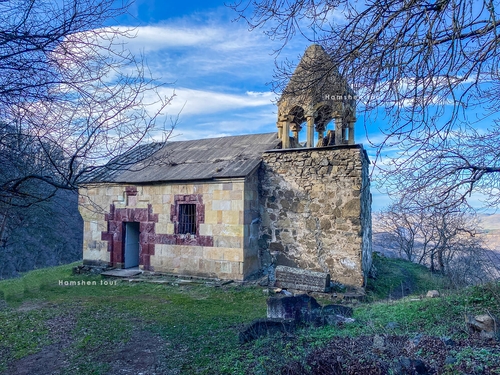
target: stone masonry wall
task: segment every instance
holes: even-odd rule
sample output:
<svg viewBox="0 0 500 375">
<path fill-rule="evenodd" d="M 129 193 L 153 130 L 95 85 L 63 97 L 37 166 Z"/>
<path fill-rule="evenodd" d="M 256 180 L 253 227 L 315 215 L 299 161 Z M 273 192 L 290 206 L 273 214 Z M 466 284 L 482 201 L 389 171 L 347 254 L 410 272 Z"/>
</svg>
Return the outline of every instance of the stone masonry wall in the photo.
<svg viewBox="0 0 500 375">
<path fill-rule="evenodd" d="M 257 274 L 260 270 L 259 252 L 258 243 L 260 220 L 259 182 L 257 170 L 246 178 L 244 196 L 244 241 L 244 272 L 245 276 L 249 276 L 253 274 Z"/>
<path fill-rule="evenodd" d="M 291 149 L 268 152 L 264 154 L 260 174 L 261 186 L 262 222 L 259 235 L 259 249 L 263 268 L 271 268 L 277 265 L 283 265 L 330 273 L 332 280 L 351 286 L 360 287 L 365 284 L 366 276 L 371 266 L 371 195 L 369 190 L 368 159 L 364 150 L 358 145 L 309 149 Z"/>
<path fill-rule="evenodd" d="M 84 220 L 84 264 L 109 264 L 119 267 L 123 266 L 123 222 L 140 222 L 140 266 L 144 269 L 168 273 L 240 280 L 244 278 L 244 232 L 251 230 L 244 225 L 245 215 L 245 179 L 233 179 L 225 182 L 145 185 L 126 185 L 108 184 L 80 189 L 80 211 Z M 196 217 L 199 223 L 196 235 L 175 235 L 176 207 L 178 203 L 191 203 L 197 205 Z"/>
</svg>

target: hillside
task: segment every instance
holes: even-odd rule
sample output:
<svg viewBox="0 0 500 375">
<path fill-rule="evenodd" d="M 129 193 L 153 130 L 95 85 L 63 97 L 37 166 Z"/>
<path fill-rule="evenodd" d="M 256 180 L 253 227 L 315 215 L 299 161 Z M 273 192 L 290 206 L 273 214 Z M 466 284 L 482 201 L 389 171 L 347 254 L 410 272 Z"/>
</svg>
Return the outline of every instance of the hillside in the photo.
<svg viewBox="0 0 500 375">
<path fill-rule="evenodd" d="M 199 283 L 192 280 L 164 279 L 166 284 L 118 282 L 96 276 L 71 276 L 71 265 L 33 271 L 20 278 L 0 282 L 0 374 L 228 374 L 352 374 L 368 374 L 405 373 L 404 369 L 421 362 L 430 373 L 498 374 L 500 370 L 500 343 L 482 341 L 468 332 L 463 314 L 492 313 L 500 315 L 500 285 L 494 284 L 453 292 L 444 290 L 444 281 L 428 274 L 425 268 L 402 261 L 376 257 L 379 277 L 369 283 L 367 302 L 353 305 L 355 322 L 339 326 L 314 327 L 306 326 L 296 331 L 263 338 L 243 344 L 238 341 L 238 332 L 252 320 L 266 316 L 267 289 L 253 285 Z M 429 288 L 439 288 L 445 296 L 433 299 L 419 298 Z M 81 285 L 67 286 L 72 280 Z M 402 295 L 393 293 L 402 288 Z M 321 303 L 333 303 L 322 299 Z"/>
<path fill-rule="evenodd" d="M 81 259 L 83 236 L 83 222 L 78 210 L 78 195 L 74 192 L 60 190 L 50 199 L 35 203 L 28 207 L 0 207 L 0 224 L 5 224 L 4 232 L 0 239 L 0 280 L 19 276 L 21 273 L 36 269 L 70 263 Z M 7 216 L 4 221 L 3 212 L 7 212 Z"/>
<path fill-rule="evenodd" d="M 495 251 L 500 255 L 500 214 L 480 214 L 479 217 L 483 230 L 481 234 L 489 248 Z"/>
<path fill-rule="evenodd" d="M 479 214 L 478 217 L 480 225 L 475 236 L 482 241 L 483 250 L 480 257 L 486 263 L 493 265 L 488 271 L 489 277 L 494 278 L 500 277 L 500 214 Z M 391 235 L 385 231 L 378 219 L 378 214 L 374 214 L 373 223 L 373 251 L 382 254 L 387 257 L 396 258 L 400 256 L 398 244 L 391 239 Z M 421 243 L 421 239 L 417 237 L 415 245 L 417 248 Z"/>
</svg>

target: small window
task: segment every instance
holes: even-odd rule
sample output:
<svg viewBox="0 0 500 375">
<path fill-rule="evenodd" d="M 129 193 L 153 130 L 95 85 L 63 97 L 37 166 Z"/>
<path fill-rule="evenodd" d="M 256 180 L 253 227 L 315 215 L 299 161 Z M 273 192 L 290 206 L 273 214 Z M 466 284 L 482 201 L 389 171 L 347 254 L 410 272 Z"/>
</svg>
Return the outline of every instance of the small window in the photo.
<svg viewBox="0 0 500 375">
<path fill-rule="evenodd" d="M 179 210 L 178 217 L 179 221 L 178 226 L 178 234 L 196 234 L 196 204 L 179 204 Z"/>
</svg>

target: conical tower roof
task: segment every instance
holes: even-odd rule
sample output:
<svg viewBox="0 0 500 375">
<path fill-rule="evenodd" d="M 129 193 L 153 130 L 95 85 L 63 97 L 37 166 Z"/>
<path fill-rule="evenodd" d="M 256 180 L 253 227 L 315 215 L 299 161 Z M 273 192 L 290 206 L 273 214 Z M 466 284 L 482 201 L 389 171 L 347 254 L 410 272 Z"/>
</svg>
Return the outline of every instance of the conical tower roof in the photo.
<svg viewBox="0 0 500 375">
<path fill-rule="evenodd" d="M 285 111 L 281 111 L 281 113 L 287 112 L 295 106 L 298 105 L 306 111 L 309 109 L 313 109 L 320 103 L 332 97 L 354 95 L 352 90 L 340 75 L 337 68 L 332 59 L 321 46 L 317 44 L 313 44 L 307 48 L 300 62 L 296 68 L 278 103 L 279 107 Z"/>
<path fill-rule="evenodd" d="M 314 130 L 318 135 L 318 144 L 323 144 L 325 130 L 329 139 L 327 145 L 353 144 L 356 100 L 354 92 L 341 75 L 332 57 L 319 45 L 313 44 L 307 48 L 282 94 L 278 102 L 278 137 L 282 139 L 282 148 L 288 148 L 300 144 L 298 139 L 303 123 L 307 122 L 307 147 L 312 147 L 314 139 Z M 333 118 L 335 122 L 335 129 L 331 133 L 327 126 Z M 289 141 L 289 130 L 293 132 L 293 141 Z"/>
</svg>

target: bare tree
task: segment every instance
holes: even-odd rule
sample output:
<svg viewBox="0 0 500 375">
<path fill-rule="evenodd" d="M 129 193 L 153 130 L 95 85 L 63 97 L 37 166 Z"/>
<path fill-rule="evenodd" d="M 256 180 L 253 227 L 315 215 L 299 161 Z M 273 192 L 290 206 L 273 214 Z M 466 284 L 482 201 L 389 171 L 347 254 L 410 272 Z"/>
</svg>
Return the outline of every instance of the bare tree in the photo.
<svg viewBox="0 0 500 375">
<path fill-rule="evenodd" d="M 67 0 L 57 1 L 27 0 L 0 1 L 0 143 L 0 203 L 6 206 L 15 204 L 28 206 L 36 202 L 52 197 L 58 189 L 74 189 L 83 178 L 118 155 L 125 153 L 146 141 L 150 141 L 151 131 L 160 129 L 168 137 L 169 131 L 154 123 L 172 98 L 158 95 L 159 84 L 150 75 L 140 56 L 136 57 L 126 50 L 125 41 L 133 36 L 133 30 L 106 27 L 106 22 L 127 11 L 129 1 L 97 0 Z M 34 188 L 33 181 L 44 183 L 44 189 Z"/>
<path fill-rule="evenodd" d="M 0 0 L 0 278 L 9 277 L 33 267 L 43 267 L 76 260 L 81 257 L 81 238 L 82 222 L 78 214 L 76 190 L 78 185 L 110 161 L 113 169 L 128 168 L 139 160 L 147 159 L 151 162 L 162 162 L 149 157 L 163 145 L 171 130 L 156 122 L 172 98 L 159 95 L 160 83 L 153 78 L 144 64 L 142 56 L 135 56 L 126 49 L 126 41 L 134 36 L 134 30 L 107 26 L 114 18 L 126 12 L 130 2 L 126 0 L 64 0 L 56 1 L 34 0 Z M 144 143 L 151 142 L 153 134 L 160 138 L 155 147 L 139 147 Z M 128 159 L 115 157 L 124 154 L 134 156 Z"/>
<path fill-rule="evenodd" d="M 377 217 L 380 229 L 388 234 L 384 237 L 388 246 L 392 242 L 399 251 L 399 255 L 411 261 L 428 266 L 432 272 L 438 272 L 451 278 L 455 285 L 464 285 L 487 280 L 491 278 L 493 265 L 489 259 L 488 250 L 478 234 L 481 230 L 475 213 L 467 208 L 452 208 L 448 205 L 428 204 L 416 202 L 401 201 L 392 205 Z"/>
<path fill-rule="evenodd" d="M 410 261 L 414 261 L 418 254 L 416 254 L 415 241 L 416 237 L 420 232 L 419 224 L 421 218 L 417 215 L 409 213 L 401 209 L 400 205 L 395 204 L 389 207 L 378 215 L 377 220 L 378 229 L 388 234 L 385 239 L 395 244 L 398 251 L 399 257 L 404 257 Z"/>
<path fill-rule="evenodd" d="M 350 83 L 361 100 L 357 108 L 375 116 L 385 112 L 387 125 L 382 131 L 384 136 L 380 142 L 376 142 L 381 157 L 384 146 L 399 150 L 399 156 L 387 167 L 379 163 L 392 190 L 404 191 L 411 195 L 432 189 L 441 202 L 461 204 L 473 190 L 485 193 L 488 203 L 495 205 L 500 202 L 499 187 L 500 160 L 496 146 L 500 141 L 498 110 L 500 106 L 500 83 L 498 68 L 500 61 L 499 24 L 500 6 L 499 1 L 447 0 L 432 1 L 422 0 L 393 0 L 354 2 L 346 0 L 312 0 L 290 1 L 262 0 L 252 1 L 242 0 L 232 5 L 242 19 L 248 22 L 251 29 L 263 29 L 271 38 L 280 40 L 285 46 L 296 34 L 322 45 L 334 59 L 341 75 Z M 290 64 L 283 63 L 276 76 L 275 89 L 280 93 L 290 77 Z M 488 124 L 488 130 L 481 132 L 474 130 L 479 123 Z"/>
</svg>

